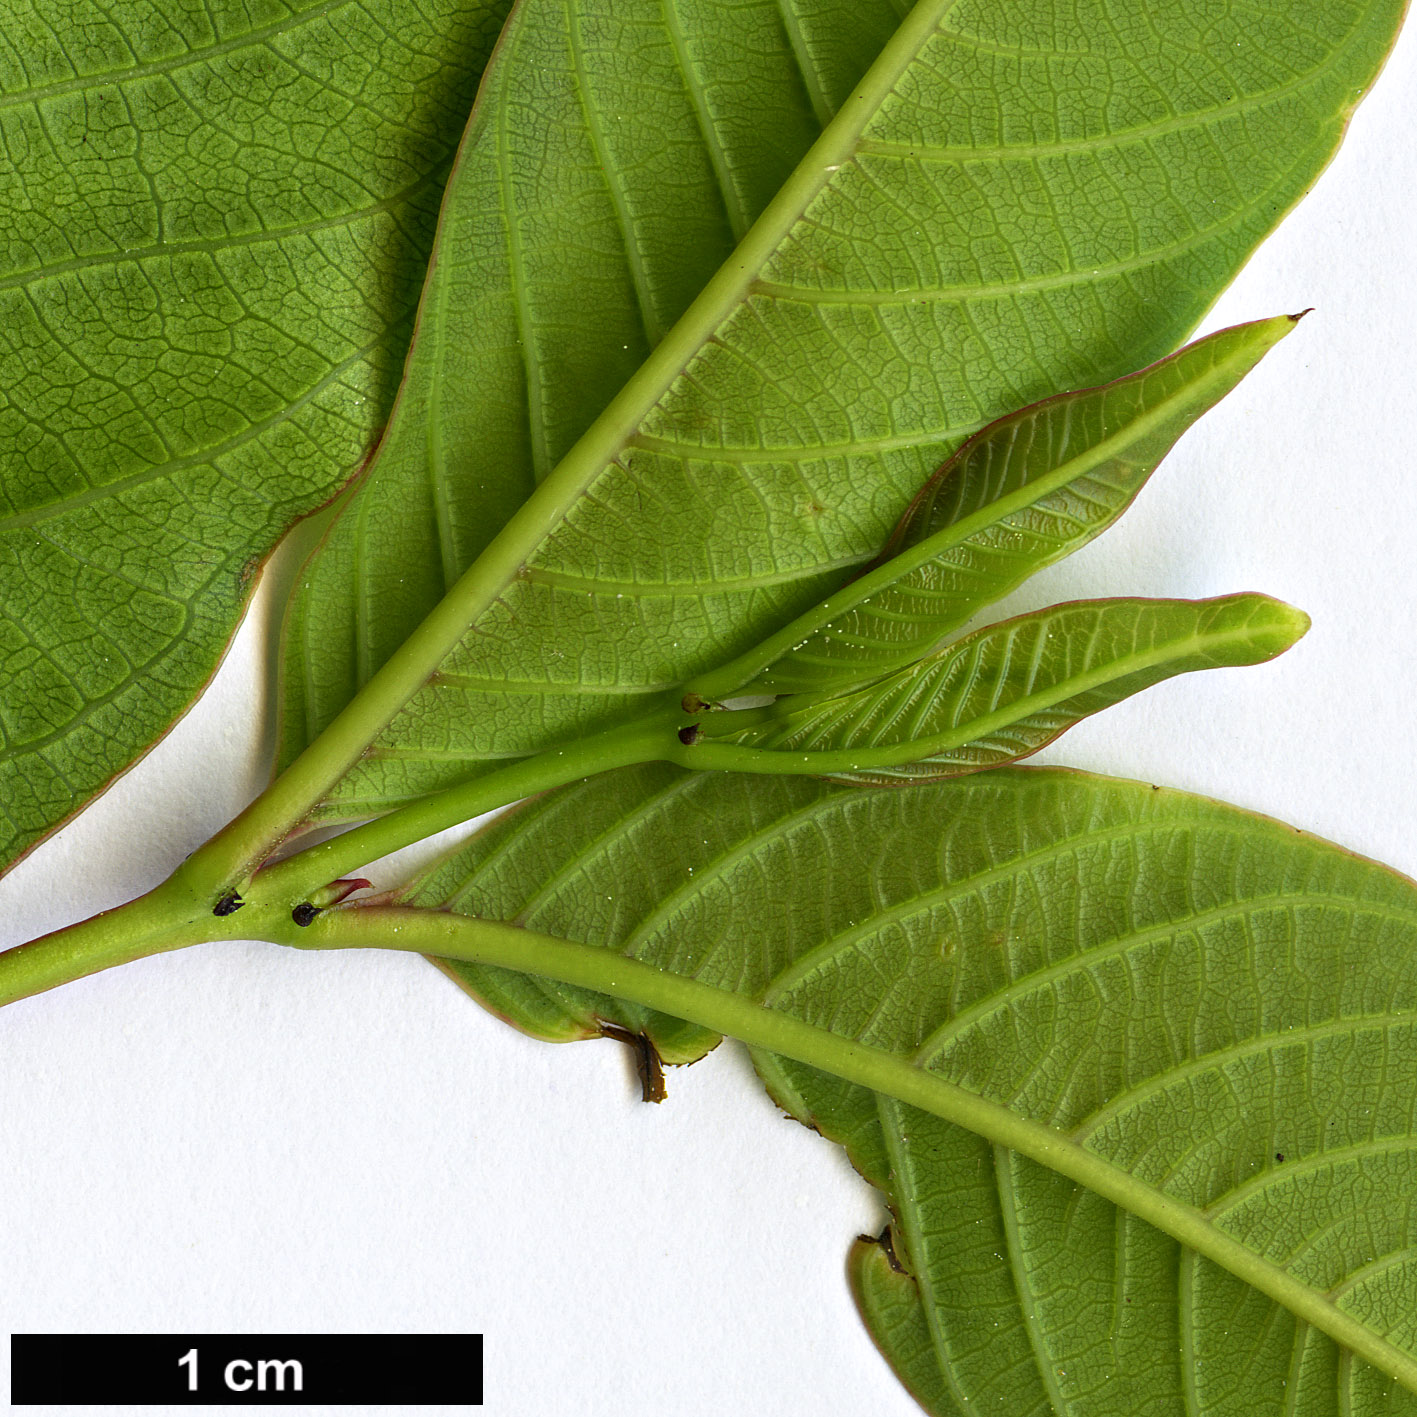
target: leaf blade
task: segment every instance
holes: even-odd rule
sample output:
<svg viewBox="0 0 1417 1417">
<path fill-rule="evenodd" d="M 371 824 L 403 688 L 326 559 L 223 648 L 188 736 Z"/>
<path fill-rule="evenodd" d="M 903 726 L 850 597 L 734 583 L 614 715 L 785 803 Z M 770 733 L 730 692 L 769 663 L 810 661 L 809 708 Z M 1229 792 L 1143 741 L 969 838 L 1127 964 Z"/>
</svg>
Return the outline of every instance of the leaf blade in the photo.
<svg viewBox="0 0 1417 1417">
<path fill-rule="evenodd" d="M 0 51 L 0 122 L 8 159 L 0 199 L 7 213 L 0 268 L 0 870 L 30 849 L 155 742 L 207 683 L 245 609 L 259 565 L 294 521 L 330 497 L 361 465 L 387 415 L 454 138 L 506 8 L 505 0 L 403 6 L 392 24 L 383 0 L 262 10 L 240 3 L 125 7 L 16 0 Z"/>
<path fill-rule="evenodd" d="M 765 708 L 709 714 L 698 727 L 704 739 L 689 746 L 680 760 L 688 766 L 759 772 L 815 772 L 841 781 L 880 784 L 984 770 L 1035 753 L 1082 719 L 1172 676 L 1214 667 L 1260 664 L 1287 649 L 1308 629 L 1308 616 L 1268 597 L 1246 594 L 1205 601 L 1101 600 L 1058 606 L 981 629 L 927 658 L 873 684 L 832 698 L 790 695 Z"/>
<path fill-rule="evenodd" d="M 1021 1375 L 1056 1391 L 1070 1417 L 1140 1411 L 1178 1417 L 1243 1410 L 1279 1414 L 1291 1376 L 1289 1341 L 1308 1343 L 1284 1307 L 1335 1333 L 1366 1325 L 1365 1354 L 1394 1371 L 1417 1374 L 1417 1333 L 1409 1333 L 1417 1249 L 1406 1182 L 1416 1153 L 1405 1064 L 1417 1048 L 1417 888 L 1394 873 L 1262 818 L 1182 794 L 1057 770 L 1015 769 L 887 793 L 836 790 L 798 780 L 695 776 L 672 798 L 670 772 L 571 788 L 583 805 L 597 792 L 648 808 L 628 835 L 566 857 L 558 888 L 525 919 L 532 928 L 580 939 L 902 1058 L 1029 1123 L 1032 1152 L 979 1166 L 980 1138 L 907 1107 L 872 1130 L 851 1089 L 811 1068 L 769 1059 L 769 1082 L 780 1103 L 843 1142 L 904 1222 L 903 1261 L 934 1286 L 926 1302 L 939 1356 L 970 1403 L 1019 1401 Z M 1173 1283 L 1188 1249 L 1145 1223 L 1127 1233 L 1131 1270 L 1108 1270 L 1123 1254 L 1101 1240 L 1146 1193 L 1185 1212 L 1162 1226 L 1206 1255 L 1188 1288 Z M 1303 1364 L 1322 1412 L 1341 1401 L 1337 1387 L 1376 1394 L 1377 1375 L 1323 1338 Z M 557 860 L 557 834 L 532 831 L 480 874 L 476 843 L 463 855 L 485 916 L 509 914 L 502 864 L 522 851 Z M 999 1308 L 979 1288 L 1012 1244 L 996 1224 L 1001 1184 L 1013 1195 L 1022 1248 L 1005 1268 Z M 1083 1149 L 1094 1211 L 1075 1222 L 1078 1171 L 1050 1148 Z M 992 1362 L 1007 1317 L 1025 1364 Z M 911 1156 L 937 1184 L 913 1190 L 900 1163 Z M 1165 1361 L 1124 1364 L 1114 1342 Z M 1268 1286 L 1260 1300 L 1216 1262 Z M 1189 1350 L 1174 1342 L 1178 1316 L 1192 1326 Z M 1385 1245 L 1395 1260 L 1365 1278 Z M 1128 1117 L 1114 1128 L 1103 1113 L 1114 1105 Z M 1368 1206 L 1383 1235 L 1361 1223 Z"/>
<path fill-rule="evenodd" d="M 419 688 L 320 814 L 365 815 L 483 770 L 494 758 L 536 750 L 605 727 L 644 698 L 727 660 L 819 599 L 846 570 L 871 560 L 912 494 L 964 435 L 1036 394 L 1102 382 L 1169 348 L 1328 155 L 1398 16 L 1379 5 L 1333 13 L 1288 49 L 1289 77 L 1281 81 L 1270 58 L 1227 74 L 1245 121 L 1232 128 L 1215 83 L 1178 68 L 1173 47 L 1146 69 L 1103 36 L 1090 62 L 1128 90 L 1165 93 L 1173 116 L 1161 130 L 1129 129 L 1069 88 L 1070 131 L 1056 133 L 1056 216 L 1017 211 L 998 195 L 1012 227 L 1037 231 L 1040 266 L 1004 279 L 997 254 L 984 258 L 959 223 L 980 204 L 947 184 L 975 180 L 972 162 L 855 150 L 857 138 L 930 146 L 947 120 L 957 134 L 1035 122 L 1041 48 L 1026 45 L 985 94 L 973 81 L 980 43 L 927 8 L 915 8 L 857 94 L 877 115 L 847 105 L 736 255 L 456 590 L 464 634 L 450 605 L 419 644 Z M 1126 216 L 1132 255 L 1103 259 L 1095 213 L 1077 206 L 1077 175 L 1141 164 L 1118 190 L 1119 231 L 1130 197 L 1149 210 L 1162 178 L 1196 198 L 1194 237 L 1180 239 Z M 1226 10 L 1222 23 L 1257 39 L 1256 24 L 1290 35 L 1293 17 Z M 1223 132 L 1237 173 L 1217 188 L 1203 156 Z M 978 172 L 1005 189 L 1019 169 L 985 150 Z M 1046 7 L 1009 20 L 1024 33 L 1057 17 Z M 785 298 L 775 287 L 806 282 L 827 299 Z M 1057 341 L 1058 327 L 1092 331 L 1085 348 Z M 987 299 L 976 291 L 981 271 L 998 286 Z M 891 201 L 862 205 L 884 184 Z"/>
</svg>

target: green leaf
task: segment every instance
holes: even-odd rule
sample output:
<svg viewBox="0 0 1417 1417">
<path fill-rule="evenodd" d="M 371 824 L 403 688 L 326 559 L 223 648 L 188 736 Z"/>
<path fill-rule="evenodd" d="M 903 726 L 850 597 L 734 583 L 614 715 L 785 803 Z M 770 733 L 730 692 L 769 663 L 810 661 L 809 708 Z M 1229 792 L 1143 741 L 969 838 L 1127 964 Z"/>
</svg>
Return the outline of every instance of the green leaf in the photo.
<svg viewBox="0 0 1417 1417">
<path fill-rule="evenodd" d="M 1076 7 L 1053 0 L 1018 6 L 921 0 L 727 263 L 415 636 L 401 667 L 409 700 L 325 804 L 326 815 L 372 814 L 504 759 L 568 742 L 616 721 L 645 698 L 723 663 L 795 617 L 876 555 L 915 492 L 965 436 L 1006 412 L 1062 389 L 1100 384 L 1170 350 L 1330 155 L 1399 22 L 1399 0 L 1323 6 L 1207 4 L 1201 16 L 1178 0 L 1151 11 L 1146 43 L 1135 43 L 1132 0 L 1098 0 L 1080 29 Z M 515 130 L 538 152 L 550 195 L 584 168 L 558 126 L 537 123 L 545 54 L 570 52 L 565 5 L 527 0 L 489 77 L 486 117 L 461 160 L 496 192 L 500 135 Z M 638 51 L 608 45 L 579 85 L 587 103 L 634 82 Z M 705 5 L 697 22 L 705 55 L 723 48 L 738 10 Z M 608 270 L 592 249 L 580 267 L 587 301 Z M 646 34 L 664 45 L 662 10 Z M 577 12 L 603 16 L 605 0 Z"/>
<path fill-rule="evenodd" d="M 294 757 L 394 652 L 658 344 L 806 152 L 899 22 L 892 0 L 826 0 L 724 4 L 531 3 L 510 30 L 472 123 L 453 179 L 396 418 L 366 477 L 306 569 L 288 619 L 280 761 Z"/>
<path fill-rule="evenodd" d="M 930 1325 L 922 1307 L 918 1283 L 897 1258 L 889 1227 L 878 1240 L 860 1236 L 848 1254 L 848 1275 L 857 1304 L 866 1325 L 904 1385 L 928 1413 L 955 1415 L 962 1411 L 955 1402 L 951 1386 L 936 1357 Z"/>
<path fill-rule="evenodd" d="M 103 5 L 94 0 L 9 0 L 0 41 L 0 126 L 7 163 L 0 171 L 0 806 L 0 867 L 31 847 L 159 738 L 208 680 L 244 608 L 259 565 L 294 519 L 329 498 L 362 462 L 389 411 L 444 179 L 482 66 L 508 6 L 505 0 L 371 0 Z"/>
<path fill-rule="evenodd" d="M 899 1274 L 857 1250 L 853 1276 L 877 1339 L 930 1410 L 1140 1417 L 1413 1412 L 1417 1369 L 1417 1133 L 1410 1100 L 1417 1053 L 1417 887 L 1391 871 L 1269 820 L 1181 793 L 1057 770 L 1011 769 L 886 793 L 808 782 L 637 768 L 567 788 L 498 826 L 429 875 L 412 897 L 599 946 L 892 1054 L 981 1102 L 982 1129 L 998 1106 L 1037 1130 L 1063 1174 L 964 1126 L 774 1055 L 757 1061 L 778 1103 L 842 1144 L 890 1204 Z M 1137 1216 L 1153 1213 L 1191 1238 L 1186 1244 Z M 476 984 L 478 969 L 448 966 Z"/>
<path fill-rule="evenodd" d="M 1235 327 L 1200 340 L 1160 363 L 1101 388 L 1062 394 L 1002 418 L 971 438 L 920 490 L 875 566 L 732 664 L 712 673 L 693 690 L 710 701 L 731 693 L 816 694 L 843 689 L 911 663 L 1042 567 L 1071 554 L 1106 529 L 1124 512 L 1157 465 L 1192 422 L 1221 399 L 1296 322 L 1296 315 Z"/>
<path fill-rule="evenodd" d="M 560 866 L 578 870 L 578 852 L 633 836 L 637 828 L 636 813 L 624 811 L 624 799 L 612 793 L 552 792 L 503 814 L 478 833 L 475 849 L 478 863 L 500 859 L 503 872 L 493 912 L 535 929 L 543 903 L 553 901 L 564 886 Z M 604 1036 L 606 1023 L 649 1037 L 662 1060 L 671 1063 L 692 1063 L 717 1045 L 719 1036 L 659 1013 L 596 993 L 505 969 L 434 959 L 434 963 L 483 1006 L 524 1032 L 548 1042 L 568 1042 Z M 487 913 L 486 877 L 470 873 L 461 852 L 403 889 L 399 896 L 478 914 Z M 524 848 L 528 831 L 575 847 L 542 860 Z M 623 781 L 658 785 L 668 769 L 659 763 L 627 770 Z"/>
<path fill-rule="evenodd" d="M 698 726 L 703 739 L 690 745 L 681 760 L 689 766 L 760 772 L 814 772 L 844 781 L 883 784 L 914 778 L 941 778 L 998 766 L 1036 752 L 1082 719 L 1174 675 L 1210 668 L 1261 663 L 1288 649 L 1309 627 L 1307 615 L 1263 595 L 1243 594 L 1200 601 L 1121 599 L 1068 603 L 981 629 L 908 668 L 856 691 L 830 698 L 791 694 L 764 708 L 711 713 Z"/>
</svg>

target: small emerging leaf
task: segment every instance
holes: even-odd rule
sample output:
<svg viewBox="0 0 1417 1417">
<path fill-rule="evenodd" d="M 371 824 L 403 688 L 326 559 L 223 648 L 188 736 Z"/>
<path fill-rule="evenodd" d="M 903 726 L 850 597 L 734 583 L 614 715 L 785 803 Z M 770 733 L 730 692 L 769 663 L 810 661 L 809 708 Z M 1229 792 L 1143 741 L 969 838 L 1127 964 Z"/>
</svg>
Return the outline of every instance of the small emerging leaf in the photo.
<svg viewBox="0 0 1417 1417">
<path fill-rule="evenodd" d="M 1283 316 L 1222 330 L 1137 373 L 1097 388 L 1059 395 L 1005 416 L 972 437 L 923 487 L 897 527 L 879 564 L 695 689 L 707 699 L 736 691 L 784 694 L 840 690 L 911 663 L 1040 569 L 1076 551 L 1114 523 L 1186 429 L 1231 390 L 1303 316 Z"/>
<path fill-rule="evenodd" d="M 856 691 L 823 700 L 791 695 L 766 708 L 710 715 L 701 726 L 702 740 L 689 747 L 681 760 L 691 766 L 767 772 L 815 772 L 845 781 L 887 783 L 909 778 L 940 778 L 996 766 L 1036 752 L 1078 721 L 1168 677 L 1200 669 L 1261 663 L 1289 648 L 1309 627 L 1304 613 L 1264 595 L 1242 594 L 1201 601 L 1125 599 L 1076 602 L 1029 614 L 976 632 L 912 666 Z"/>
</svg>

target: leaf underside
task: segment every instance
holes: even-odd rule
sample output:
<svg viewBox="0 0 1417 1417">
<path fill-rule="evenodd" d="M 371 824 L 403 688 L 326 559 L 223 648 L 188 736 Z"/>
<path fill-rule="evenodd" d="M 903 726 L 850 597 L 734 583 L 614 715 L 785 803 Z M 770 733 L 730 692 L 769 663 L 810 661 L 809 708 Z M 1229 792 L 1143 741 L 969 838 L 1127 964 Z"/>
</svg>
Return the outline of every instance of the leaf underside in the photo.
<svg viewBox="0 0 1417 1417">
<path fill-rule="evenodd" d="M 613 949 L 915 1060 L 918 1065 L 1064 1134 L 1126 1175 L 1128 1189 L 1159 1188 L 1286 1271 L 1295 1292 L 1319 1293 L 1409 1357 L 1417 1356 L 1417 1139 L 1412 1080 L 1417 1063 L 1417 886 L 1388 870 L 1269 820 L 1181 793 L 1052 769 L 1013 769 L 891 792 L 648 767 L 603 776 L 555 793 L 499 821 L 425 878 L 410 898 Z M 929 1411 L 1087 1417 L 1274 1417 L 1417 1413 L 1416 1397 L 1214 1263 L 1075 1183 L 940 1119 L 776 1056 L 758 1057 L 759 1070 L 781 1106 L 841 1143 L 891 1206 L 894 1271 L 884 1250 L 853 1252 L 853 1280 L 876 1339 Z M 547 1008 L 660 1032 L 690 1057 L 689 1035 L 609 1001 L 479 967 L 445 964 L 468 988 L 524 1003 L 537 990 Z"/>
<path fill-rule="evenodd" d="M 105 4 L 92 0 L 8 0 L 0 30 L 0 630 L 0 870 L 26 851 L 153 744 L 208 680 L 237 623 L 259 565 L 292 521 L 329 498 L 365 458 L 390 409 L 448 166 L 509 0 L 437 0 L 417 6 L 394 0 Z"/>
<path fill-rule="evenodd" d="M 659 0 L 529 0 L 514 25 L 453 177 L 415 341 L 390 437 L 306 571 L 288 617 L 280 761 L 293 758 L 401 644 L 662 339 L 793 170 L 899 22 L 895 0 L 832 0 L 665 5 Z"/>
<path fill-rule="evenodd" d="M 1293 330 L 1297 317 L 1280 317 L 1218 331 L 1158 363 L 1097 389 L 1065 393 L 1005 416 L 972 437 L 918 492 L 875 566 L 770 638 L 735 665 L 724 666 L 693 687 L 704 699 L 717 700 L 730 693 L 815 694 L 837 691 L 911 664 L 1036 572 L 1086 545 L 1119 518 L 1182 433 L 1238 383 L 1276 342 Z"/>
<path fill-rule="evenodd" d="M 1263 662 L 1288 648 L 1308 628 L 1307 616 L 1266 596 L 1243 594 L 1201 601 L 1128 599 L 1084 601 L 1056 606 L 981 629 L 908 668 L 858 690 L 830 698 L 787 696 L 768 708 L 709 715 L 701 731 L 713 736 L 695 751 L 707 754 L 725 744 L 742 751 L 741 759 L 716 765 L 769 772 L 775 759 L 843 782 L 882 785 L 913 779 L 938 779 L 1002 765 L 1037 752 L 1079 721 L 1176 674 Z"/>
<path fill-rule="evenodd" d="M 873 558 L 917 489 L 970 431 L 1045 394 L 1104 383 L 1170 350 L 1326 162 L 1389 44 L 1401 10 L 1396 0 L 1254 9 L 1234 3 L 1149 8 L 1145 26 L 1129 0 L 1098 0 L 1085 19 L 1061 0 L 1002 7 L 977 0 L 922 0 L 711 286 L 672 331 L 645 317 L 643 252 L 663 252 L 666 215 L 697 263 L 675 290 L 687 291 L 724 249 L 696 234 L 711 220 L 738 233 L 757 205 L 734 197 L 719 133 L 755 125 L 800 151 L 805 119 L 777 120 L 779 88 L 742 84 L 742 6 L 527 2 L 512 20 L 470 129 L 443 229 L 456 229 L 459 277 L 498 294 L 485 338 L 448 348 L 502 408 L 497 458 L 469 454 L 446 471 L 473 484 L 516 474 L 541 488 L 456 591 L 469 631 L 322 807 L 324 816 L 361 816 L 615 721 L 645 698 L 739 654 Z M 343 650 L 326 663 L 322 628 L 287 666 L 292 693 L 328 688 L 312 727 L 353 687 Z M 794 64 L 800 52 L 780 18 L 762 31 L 754 74 Z M 575 277 L 542 269 L 554 235 L 578 219 Z M 440 397 L 437 420 L 409 405 L 414 445 L 464 417 Z M 650 354 L 586 437 L 555 459 L 649 346 Z M 649 125 L 631 121 L 648 74 L 657 97 Z M 361 602 L 372 617 L 398 592 L 380 581 Z M 813 92 L 810 65 L 788 71 L 797 92 Z M 417 575 L 394 532 L 399 576 Z M 394 519 L 367 520 L 365 549 Z M 570 361 L 598 374 L 560 377 Z M 611 131 L 638 147 L 606 149 Z M 781 10 L 805 25 L 805 4 Z"/>
</svg>

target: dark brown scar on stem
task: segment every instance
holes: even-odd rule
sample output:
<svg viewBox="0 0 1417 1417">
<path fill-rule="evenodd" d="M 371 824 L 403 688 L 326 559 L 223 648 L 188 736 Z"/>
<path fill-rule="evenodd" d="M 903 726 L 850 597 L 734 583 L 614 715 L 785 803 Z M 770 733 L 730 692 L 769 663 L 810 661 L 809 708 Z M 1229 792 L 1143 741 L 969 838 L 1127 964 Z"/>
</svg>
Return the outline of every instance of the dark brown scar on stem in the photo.
<svg viewBox="0 0 1417 1417">
<path fill-rule="evenodd" d="M 892 1271 L 908 1275 L 909 1271 L 900 1261 L 895 1250 L 891 1225 L 887 1224 L 878 1236 L 858 1235 L 859 1242 L 879 1246 L 882 1250 Z"/>
<path fill-rule="evenodd" d="M 662 1060 L 649 1036 L 645 1032 L 634 1033 L 616 1024 L 600 1022 L 601 1035 L 623 1043 L 631 1048 L 641 1088 L 642 1101 L 648 1103 L 662 1103 L 667 1097 Z"/>
</svg>

